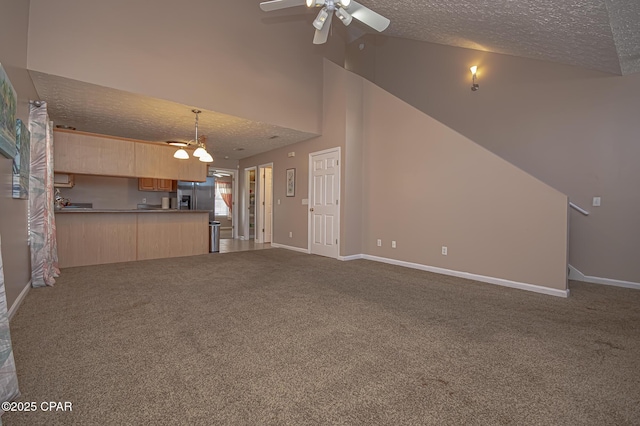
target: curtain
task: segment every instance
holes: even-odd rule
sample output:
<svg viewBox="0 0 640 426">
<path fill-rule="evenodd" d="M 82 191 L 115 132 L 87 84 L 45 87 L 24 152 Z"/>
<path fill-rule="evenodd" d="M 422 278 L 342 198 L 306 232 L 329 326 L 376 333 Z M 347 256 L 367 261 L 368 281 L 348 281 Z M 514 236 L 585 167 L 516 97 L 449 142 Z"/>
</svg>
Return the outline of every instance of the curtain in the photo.
<svg viewBox="0 0 640 426">
<path fill-rule="evenodd" d="M 54 208 L 53 175 L 53 123 L 49 120 L 46 102 L 33 101 L 30 103 L 29 128 L 31 135 L 31 160 L 30 165 L 31 171 L 29 185 L 29 215 L 32 280 L 32 287 L 54 286 L 55 278 L 59 275 Z"/>
<path fill-rule="evenodd" d="M 232 216 L 232 182 L 220 182 L 216 179 L 216 187 L 218 191 L 229 210 L 228 217 L 231 218 Z"/>
<path fill-rule="evenodd" d="M 9 402 L 19 396 L 19 392 L 16 369 L 12 349 L 5 289 L 4 280 L 1 244 L 0 239 L 0 402 Z M 4 412 L 0 408 L 0 415 Z"/>
</svg>

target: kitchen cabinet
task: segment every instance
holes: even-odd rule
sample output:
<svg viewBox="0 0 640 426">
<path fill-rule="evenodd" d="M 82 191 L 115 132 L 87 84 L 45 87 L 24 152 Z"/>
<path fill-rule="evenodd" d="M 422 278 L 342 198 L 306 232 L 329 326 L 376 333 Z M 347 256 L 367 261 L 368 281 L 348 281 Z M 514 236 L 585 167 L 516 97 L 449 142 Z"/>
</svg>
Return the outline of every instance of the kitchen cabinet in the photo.
<svg viewBox="0 0 640 426">
<path fill-rule="evenodd" d="M 139 178 L 139 191 L 150 191 L 169 192 L 176 191 L 177 186 L 176 181 L 169 179 L 142 178 L 141 178 Z"/>
<path fill-rule="evenodd" d="M 201 162 L 196 158 L 192 156 L 186 160 L 177 159 L 172 156 L 177 148 L 169 146 L 165 146 L 158 144 L 140 143 L 135 145 L 135 154 L 136 162 L 135 167 L 137 176 L 142 177 L 188 181 L 206 181 L 207 166 L 206 163 Z"/>
<path fill-rule="evenodd" d="M 79 132 L 56 129 L 54 133 L 54 168 L 55 172 L 112 176 L 123 176 L 128 177 L 135 176 L 134 163 L 135 154 L 134 145 L 131 141 L 101 136 L 83 132 Z"/>
<path fill-rule="evenodd" d="M 54 129 L 54 172 L 107 176 L 149 178 L 168 180 L 197 181 L 202 182 L 206 180 L 207 164 L 200 161 L 192 156 L 187 160 L 181 160 L 173 157 L 176 148 L 164 144 L 121 138 L 63 129 Z M 166 183 L 161 183 L 164 192 Z"/>
</svg>

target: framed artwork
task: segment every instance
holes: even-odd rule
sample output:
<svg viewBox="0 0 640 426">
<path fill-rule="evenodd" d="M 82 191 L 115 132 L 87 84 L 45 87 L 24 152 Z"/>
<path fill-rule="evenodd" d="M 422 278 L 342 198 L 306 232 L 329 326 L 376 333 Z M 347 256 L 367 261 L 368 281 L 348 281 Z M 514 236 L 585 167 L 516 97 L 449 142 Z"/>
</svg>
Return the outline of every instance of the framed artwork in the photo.
<svg viewBox="0 0 640 426">
<path fill-rule="evenodd" d="M 295 195 L 295 168 L 291 168 L 293 169 L 287 169 L 286 172 L 286 196 L 289 197 L 294 197 Z"/>
<path fill-rule="evenodd" d="M 0 65 L 0 154 L 12 159 L 17 155 L 16 140 L 16 120 L 17 96 L 1 64 Z"/>
<path fill-rule="evenodd" d="M 16 123 L 16 144 L 17 152 L 13 162 L 13 198 L 27 199 L 29 194 L 30 155 L 30 132 L 22 121 L 19 118 Z"/>
</svg>

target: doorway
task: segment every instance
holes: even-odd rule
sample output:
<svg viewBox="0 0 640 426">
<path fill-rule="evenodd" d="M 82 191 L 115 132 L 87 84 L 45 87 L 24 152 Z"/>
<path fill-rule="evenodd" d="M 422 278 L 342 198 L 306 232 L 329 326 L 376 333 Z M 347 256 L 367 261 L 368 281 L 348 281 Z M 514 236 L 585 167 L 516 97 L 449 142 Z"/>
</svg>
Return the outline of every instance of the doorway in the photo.
<svg viewBox="0 0 640 426">
<path fill-rule="evenodd" d="M 271 243 L 273 232 L 273 162 L 268 164 L 260 165 L 258 169 L 258 187 L 257 210 L 256 236 L 255 238 L 257 243 Z"/>
<path fill-rule="evenodd" d="M 236 175 L 236 171 L 231 169 L 215 168 L 209 167 L 208 175 L 214 178 L 215 185 L 214 210 L 215 221 L 220 222 L 220 240 L 230 239 L 234 239 L 238 237 L 238 230 L 236 225 L 238 222 L 238 214 L 236 206 L 237 194 Z"/>
<path fill-rule="evenodd" d="M 308 222 L 309 248 L 309 253 L 335 258 L 339 258 L 340 211 L 340 168 L 339 164 L 341 152 L 340 147 L 338 147 L 309 154 L 309 218 Z"/>
</svg>

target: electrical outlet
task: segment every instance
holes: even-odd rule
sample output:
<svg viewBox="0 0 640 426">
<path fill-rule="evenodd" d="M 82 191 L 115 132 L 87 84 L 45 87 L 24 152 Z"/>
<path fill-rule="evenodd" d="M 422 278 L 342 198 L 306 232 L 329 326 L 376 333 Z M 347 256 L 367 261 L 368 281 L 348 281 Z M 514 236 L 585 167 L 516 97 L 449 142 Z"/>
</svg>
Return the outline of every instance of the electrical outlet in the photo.
<svg viewBox="0 0 640 426">
<path fill-rule="evenodd" d="M 142 198 L 142 204 L 146 204 L 147 203 L 147 199 L 146 198 Z"/>
<path fill-rule="evenodd" d="M 396 241 L 392 241 L 391 243 L 391 247 L 394 248 L 396 248 Z"/>
<path fill-rule="evenodd" d="M 592 205 L 595 206 L 601 206 L 601 197 L 593 197 L 593 200 Z"/>
<path fill-rule="evenodd" d="M 380 247 L 382 246 L 382 241 L 381 239 L 377 239 L 377 246 Z"/>
<path fill-rule="evenodd" d="M 442 255 L 446 255 L 445 256 L 448 254 L 448 250 L 447 246 L 442 246 Z"/>
<path fill-rule="evenodd" d="M 292 238 L 293 234 L 290 230 L 289 234 L 289 238 Z"/>
</svg>

